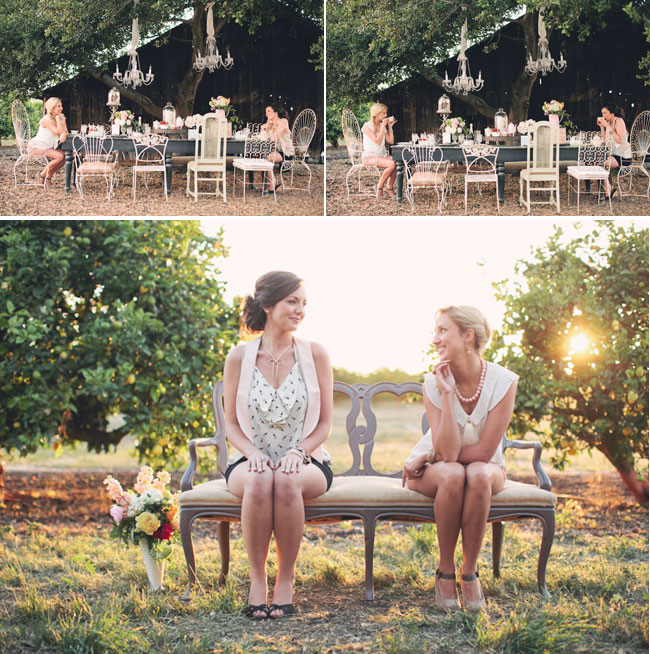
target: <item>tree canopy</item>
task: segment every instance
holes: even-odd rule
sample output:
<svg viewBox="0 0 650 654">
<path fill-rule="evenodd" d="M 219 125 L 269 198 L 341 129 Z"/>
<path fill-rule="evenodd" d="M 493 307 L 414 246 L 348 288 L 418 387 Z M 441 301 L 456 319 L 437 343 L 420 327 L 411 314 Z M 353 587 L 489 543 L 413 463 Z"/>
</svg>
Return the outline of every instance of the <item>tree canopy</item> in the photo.
<svg viewBox="0 0 650 654">
<path fill-rule="evenodd" d="M 222 370 L 226 354 L 238 338 L 237 311 L 223 299 L 224 283 L 219 280 L 219 260 L 227 254 L 220 237 L 205 237 L 196 221 L 7 221 L 0 224 L 0 376 L 3 407 L 0 418 L 0 449 L 23 455 L 50 444 L 60 451 L 62 447 L 75 441 L 87 442 L 88 448 L 98 452 L 118 443 L 128 432 L 136 438 L 136 447 L 141 459 L 171 465 L 184 459 L 184 447 L 191 438 L 212 435 L 211 386 Z M 119 413 L 121 426 L 114 419 Z"/>
<path fill-rule="evenodd" d="M 512 426 L 516 434 L 534 433 L 555 450 L 552 464 L 561 469 L 570 455 L 594 448 L 603 453 L 620 474 L 624 482 L 640 503 L 648 501 L 648 257 L 648 230 L 602 222 L 588 235 L 563 244 L 563 233 L 559 227 L 546 245 L 535 250 L 532 261 L 519 261 L 516 271 L 521 277 L 519 281 L 495 283 L 497 298 L 505 304 L 504 328 L 489 348 L 488 356 L 520 375 Z"/>
</svg>

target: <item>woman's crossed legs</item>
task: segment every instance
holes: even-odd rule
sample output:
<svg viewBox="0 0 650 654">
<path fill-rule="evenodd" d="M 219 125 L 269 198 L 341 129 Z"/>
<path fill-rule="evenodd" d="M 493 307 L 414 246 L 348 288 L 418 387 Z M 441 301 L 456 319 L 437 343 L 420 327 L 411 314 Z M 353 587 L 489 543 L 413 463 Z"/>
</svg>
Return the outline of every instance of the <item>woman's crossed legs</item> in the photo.
<svg viewBox="0 0 650 654">
<path fill-rule="evenodd" d="M 392 191 L 394 187 L 396 175 L 396 161 L 390 157 L 372 157 L 363 160 L 363 165 L 368 166 L 375 166 L 384 170 L 383 171 L 377 186 L 378 195 L 383 194 L 384 185 L 386 185 L 386 189 Z"/>
</svg>

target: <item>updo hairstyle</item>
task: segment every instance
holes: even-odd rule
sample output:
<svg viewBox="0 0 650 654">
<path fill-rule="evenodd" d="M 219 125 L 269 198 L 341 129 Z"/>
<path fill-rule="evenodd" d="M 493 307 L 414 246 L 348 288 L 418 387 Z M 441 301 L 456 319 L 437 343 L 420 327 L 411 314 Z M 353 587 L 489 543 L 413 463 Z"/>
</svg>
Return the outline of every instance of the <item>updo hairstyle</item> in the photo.
<svg viewBox="0 0 650 654">
<path fill-rule="evenodd" d="M 375 125 L 375 119 L 382 111 L 387 110 L 387 106 L 385 104 L 377 102 L 370 107 L 370 121 L 373 126 Z"/>
<path fill-rule="evenodd" d="M 265 309 L 272 307 L 278 302 L 288 296 L 305 281 L 293 273 L 282 271 L 272 271 L 263 275 L 256 281 L 254 295 L 249 295 L 244 298 L 241 307 L 241 328 L 248 333 L 254 333 L 263 331 L 266 323 L 266 314 Z"/>
<path fill-rule="evenodd" d="M 54 108 L 58 103 L 62 102 L 60 98 L 52 96 L 44 103 L 44 107 L 46 115 L 52 120 L 54 120 L 53 113 Z"/>
<path fill-rule="evenodd" d="M 481 311 L 474 307 L 466 305 L 456 306 L 452 305 L 438 310 L 436 316 L 443 314 L 447 315 L 459 328 L 461 333 L 465 333 L 468 329 L 474 329 L 474 338 L 473 347 L 480 356 L 490 341 L 491 331 L 487 321 L 485 317 Z"/>
</svg>

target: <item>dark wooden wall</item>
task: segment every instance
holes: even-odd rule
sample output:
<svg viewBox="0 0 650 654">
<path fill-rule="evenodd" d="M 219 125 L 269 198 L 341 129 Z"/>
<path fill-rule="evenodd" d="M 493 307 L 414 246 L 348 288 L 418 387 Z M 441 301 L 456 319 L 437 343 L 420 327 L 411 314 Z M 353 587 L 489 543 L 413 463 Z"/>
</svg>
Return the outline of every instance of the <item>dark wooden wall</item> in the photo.
<svg viewBox="0 0 650 654">
<path fill-rule="evenodd" d="M 586 43 L 553 32 L 550 41 L 551 56 L 557 60 L 561 51 L 569 63 L 564 73 L 553 72 L 538 78 L 531 93 L 528 117 L 542 121 L 545 117 L 541 108 L 545 101 L 555 99 L 565 102 L 565 109 L 580 130 L 596 129 L 596 119 L 604 103 L 611 102 L 624 110 L 628 130 L 635 116 L 643 110 L 650 109 L 650 88 L 638 79 L 638 61 L 648 52 L 648 45 L 640 25 L 633 23 L 625 15 L 621 14 L 609 22 L 606 29 L 591 36 Z M 480 69 L 486 82 L 484 88 L 476 94 L 495 108 L 503 107 L 507 114 L 510 104 L 510 86 L 525 64 L 525 49 L 522 30 L 515 22 L 507 25 L 489 41 L 498 45 L 495 50 L 485 53 L 483 49 L 487 42 L 475 45 L 467 51 L 472 75 L 476 77 Z M 438 99 L 444 90 L 418 76 L 394 86 L 381 93 L 378 99 L 389 106 L 389 113 L 397 117 L 396 137 L 401 140 L 410 138 L 411 132 L 431 131 L 441 124 L 436 112 Z M 477 113 L 474 108 L 451 95 L 452 116 L 461 115 L 479 130 L 494 122 Z M 441 64 L 437 71 L 443 76 L 446 69 L 450 78 L 456 77 L 458 63 L 454 57 Z"/>
<path fill-rule="evenodd" d="M 317 129 L 312 145 L 312 151 L 317 154 L 322 148 L 324 112 L 323 75 L 311 62 L 310 46 L 318 39 L 319 27 L 310 21 L 298 16 L 277 14 L 276 20 L 258 34 L 249 35 L 247 30 L 237 25 L 227 25 L 217 37 L 218 48 L 225 58 L 227 45 L 235 61 L 233 68 L 228 71 L 220 69 L 212 73 L 205 72 L 197 90 L 193 113 L 209 113 L 209 99 L 218 95 L 228 96 L 243 121 L 261 122 L 265 119 L 264 110 L 269 102 L 279 102 L 287 110 L 290 123 L 303 108 L 313 108 L 317 115 Z M 179 25 L 159 39 L 141 46 L 138 50 L 141 68 L 145 73 L 151 64 L 155 79 L 150 86 L 141 86 L 137 89 L 160 107 L 175 99 L 178 84 L 193 58 L 190 29 L 185 25 Z M 76 130 L 81 123 L 106 123 L 110 114 L 106 104 L 109 87 L 89 76 L 80 76 L 44 91 L 44 98 L 54 95 L 62 98 L 69 127 Z M 131 109 L 136 116 L 142 115 L 143 122 L 151 122 L 152 118 L 137 105 L 123 96 L 121 109 Z M 127 66 L 127 56 L 116 59 L 122 72 Z M 105 69 L 112 75 L 115 70 L 115 59 Z"/>
</svg>

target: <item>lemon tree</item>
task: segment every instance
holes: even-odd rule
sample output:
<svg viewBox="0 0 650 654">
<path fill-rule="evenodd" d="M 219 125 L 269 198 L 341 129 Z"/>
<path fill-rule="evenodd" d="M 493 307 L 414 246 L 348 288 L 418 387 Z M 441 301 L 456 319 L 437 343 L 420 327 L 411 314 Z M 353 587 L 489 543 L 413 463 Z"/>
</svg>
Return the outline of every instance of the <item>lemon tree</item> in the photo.
<svg viewBox="0 0 650 654">
<path fill-rule="evenodd" d="M 23 455 L 50 444 L 57 451 L 76 441 L 86 442 L 90 450 L 101 451 L 117 444 L 127 433 L 135 436 L 138 455 L 149 462 L 171 466 L 185 461 L 184 447 L 190 438 L 212 435 L 211 386 L 222 370 L 226 354 L 237 339 L 237 311 L 223 299 L 224 282 L 219 279 L 219 261 L 227 254 L 220 237 L 205 237 L 196 221 L 8 221 L 0 224 L 0 389 L 3 399 L 0 415 L 0 447 L 7 453 Z"/>
<path fill-rule="evenodd" d="M 532 261 L 518 261 L 519 280 L 495 283 L 497 298 L 505 304 L 504 330 L 491 345 L 489 356 L 519 374 L 520 378 L 512 427 L 520 436 L 531 431 L 556 450 L 551 462 L 561 470 L 568 457 L 581 450 L 595 448 L 603 453 L 621 475 L 622 480 L 637 500 L 644 503 L 648 502 L 648 230 L 608 222 L 602 222 L 587 236 L 565 242 L 560 227 L 543 247 L 536 249 Z"/>
</svg>

